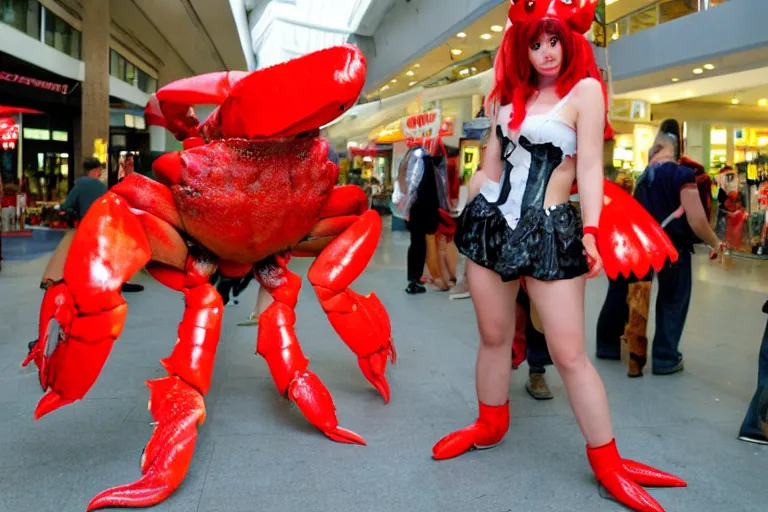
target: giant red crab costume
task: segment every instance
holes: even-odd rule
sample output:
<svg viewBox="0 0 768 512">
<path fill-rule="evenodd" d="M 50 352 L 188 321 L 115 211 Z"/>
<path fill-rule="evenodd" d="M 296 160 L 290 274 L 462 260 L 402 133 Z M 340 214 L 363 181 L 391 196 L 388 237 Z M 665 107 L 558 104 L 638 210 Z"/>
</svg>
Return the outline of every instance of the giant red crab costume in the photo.
<svg viewBox="0 0 768 512">
<path fill-rule="evenodd" d="M 388 359 L 395 356 L 388 315 L 376 295 L 362 296 L 347 288 L 367 266 L 380 238 L 381 221 L 377 213 L 367 209 L 367 197 L 358 186 L 336 187 L 338 167 L 328 160 L 328 142 L 318 137 L 318 128 L 334 120 L 355 103 L 365 82 L 366 64 L 361 51 L 347 44 L 256 72 L 215 73 L 177 81 L 161 89 L 146 108 L 147 122 L 165 127 L 184 143 L 185 150 L 161 156 L 152 167 L 158 182 L 136 174 L 127 177 L 91 207 L 77 231 L 59 281 L 47 289 L 41 308 L 38 340 L 23 365 L 33 361 L 38 365 L 41 385 L 46 392 L 35 410 L 35 419 L 84 397 L 96 380 L 124 324 L 128 308 L 120 293 L 121 285 L 143 267 L 160 282 L 185 294 L 186 308 L 171 356 L 161 361 L 169 376 L 146 382 L 150 389 L 149 409 L 157 424 L 141 459 L 142 476 L 137 482 L 105 491 L 90 501 L 89 510 L 113 506 L 148 506 L 166 499 L 181 483 L 192 458 L 198 427 L 207 417 L 203 398 L 209 389 L 223 313 L 222 300 L 208 280 L 215 270 L 236 278 L 252 271 L 275 300 L 260 316 L 257 353 L 265 358 L 279 392 L 297 404 L 309 421 L 329 437 L 339 442 L 365 444 L 360 436 L 339 426 L 332 398 L 320 379 L 310 370 L 293 328 L 301 279 L 287 268 L 288 255 L 316 257 L 307 275 L 332 326 L 357 357 L 362 372 L 388 402 L 390 390 L 384 374 Z M 206 121 L 200 125 L 190 104 L 219 104 Z"/>
</svg>

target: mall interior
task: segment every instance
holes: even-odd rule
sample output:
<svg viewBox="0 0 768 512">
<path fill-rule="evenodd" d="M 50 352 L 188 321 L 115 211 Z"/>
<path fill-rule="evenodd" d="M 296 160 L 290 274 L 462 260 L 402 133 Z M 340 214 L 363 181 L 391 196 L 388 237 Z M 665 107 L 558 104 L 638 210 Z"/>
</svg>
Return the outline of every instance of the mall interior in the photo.
<svg viewBox="0 0 768 512">
<path fill-rule="evenodd" d="M 69 233 L 81 233 L 80 220 L 60 207 L 87 173 L 84 160 L 98 158 L 105 191 L 135 173 L 157 184 L 153 162 L 188 148 L 144 113 L 154 93 L 177 80 L 217 72 L 258 71 L 338 45 L 352 44 L 366 57 L 365 85 L 353 106 L 318 130 L 338 157 L 338 185 L 360 186 L 383 226 L 372 260 L 351 287 L 364 295 L 374 291 L 389 315 L 398 362 L 386 366 L 392 400 L 383 403 L 326 317 L 310 282 L 312 258 L 291 258 L 289 267 L 304 280 L 296 308 L 296 335 L 313 370 L 331 393 L 340 425 L 365 437 L 366 447 L 334 443 L 305 420 L 302 409 L 276 392 L 269 366 L 253 347 L 262 344 L 256 311 L 262 296 L 258 282 L 222 292 L 221 340 L 205 405 L 207 420 L 197 427 L 194 454 L 181 486 L 150 510 L 223 512 L 278 511 L 625 511 L 592 474 L 563 380 L 553 365 L 546 373 L 547 401 L 532 391 L 533 368 L 527 361 L 511 372 L 509 433 L 497 449 L 475 451 L 450 461 L 433 461 L 431 447 L 443 436 L 476 418 L 475 363 L 480 339 L 474 302 L 459 265 L 435 235 L 428 235 L 421 294 L 405 293 L 414 238 L 397 202 L 416 140 L 441 140 L 456 187 L 463 195 L 481 166 L 493 123 L 485 103 L 495 81 L 494 66 L 507 23 L 510 0 L 0 0 L 0 411 L 0 511 L 81 512 L 99 491 L 139 478 L 147 453 L 163 449 L 146 444 L 158 421 L 147 409 L 147 380 L 167 376 L 165 359 L 184 334 L 178 320 L 199 314 L 184 308 L 177 292 L 140 264 L 128 278 L 145 289 L 122 297 L 129 306 L 124 328 L 111 326 L 109 344 L 119 335 L 101 374 L 86 396 L 35 421 L 34 411 L 41 394 L 37 367 L 20 365 L 36 341 L 59 331 L 59 345 L 48 346 L 46 355 L 66 344 L 69 328 L 43 322 L 44 279 Z M 696 245 L 691 264 L 692 290 L 680 345 L 686 367 L 669 376 L 652 373 L 649 354 L 644 378 L 627 378 L 632 345 L 623 338 L 620 358 L 597 358 L 598 322 L 612 282 L 603 274 L 586 282 L 585 311 L 586 352 L 603 380 L 621 453 L 686 479 L 686 489 L 648 488 L 651 495 L 669 511 L 766 511 L 768 460 L 768 148 L 768 3 L 764 0 L 599 0 L 587 38 L 608 89 L 608 118 L 616 134 L 603 147 L 603 175 L 630 193 L 646 170 L 662 120 L 679 121 L 684 157 L 697 163 L 711 203 L 709 225 L 728 248 L 716 261 L 705 244 Z M 80 263 L 90 287 L 109 287 L 99 268 L 69 258 L 63 272 Z M 651 345 L 665 315 L 656 305 L 647 314 L 647 343 Z M 303 99 L 283 96 L 270 83 L 278 117 Z M 98 305 L 75 313 L 95 318 L 110 308 L 106 294 Z M 84 342 L 69 364 L 88 374 Z M 217 107 L 213 102 L 191 105 L 202 122 Z M 172 234 L 192 254 L 194 234 Z M 100 254 L 109 252 L 108 238 L 93 236 Z M 199 344 L 209 326 L 194 324 Z M 751 414 L 757 426 L 750 436 L 744 430 Z M 131 223 L 115 217 L 116 234 Z M 234 230 L 245 230 L 238 219 L 227 220 Z M 161 441 L 168 447 L 181 441 L 172 436 Z M 651 306 L 660 294 L 654 279 Z"/>
</svg>

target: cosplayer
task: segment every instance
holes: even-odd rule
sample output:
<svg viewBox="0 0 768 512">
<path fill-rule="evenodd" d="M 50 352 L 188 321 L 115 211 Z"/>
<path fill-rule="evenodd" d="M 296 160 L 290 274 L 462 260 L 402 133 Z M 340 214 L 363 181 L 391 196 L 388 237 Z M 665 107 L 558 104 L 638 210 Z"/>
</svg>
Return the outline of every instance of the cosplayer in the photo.
<svg viewBox="0 0 768 512">
<path fill-rule="evenodd" d="M 437 460 L 458 456 L 472 448 L 488 448 L 501 443 L 509 427 L 510 353 L 515 331 L 513 310 L 521 276 L 525 278 L 528 294 L 537 307 L 552 358 L 562 378 L 577 421 L 585 437 L 587 457 L 598 480 L 620 501 L 637 511 L 663 511 L 662 507 L 640 485 L 685 486 L 684 480 L 620 456 L 614 439 L 608 403 L 603 383 L 586 354 L 584 324 L 585 277 L 597 276 L 603 265 L 610 274 L 618 260 L 624 272 L 646 269 L 676 255 L 658 226 L 615 184 L 604 183 L 602 159 L 604 135 L 611 135 L 606 116 L 606 93 L 590 47 L 583 35 L 590 27 L 597 1 L 529 0 L 513 2 L 508 15 L 512 25 L 504 36 L 497 60 L 495 87 L 488 100 L 494 104 L 494 126 L 483 167 L 488 179 L 464 210 L 457 226 L 456 245 L 469 258 L 467 272 L 481 338 L 475 373 L 480 415 L 475 423 L 443 438 L 432 449 Z M 576 178 L 578 182 L 584 225 L 577 209 L 568 202 Z M 631 216 L 615 216 L 618 199 Z M 612 204 L 604 209 L 604 185 Z M 661 249 L 646 254 L 645 242 Z M 616 249 L 618 238 L 624 242 L 623 250 Z"/>
<path fill-rule="evenodd" d="M 273 299 L 260 316 L 256 353 L 264 357 L 280 394 L 295 402 L 308 420 L 328 437 L 339 442 L 364 444 L 362 437 L 339 426 L 330 392 L 309 368 L 294 329 L 301 278 L 286 267 L 290 255 L 316 258 L 307 275 L 333 328 L 356 355 L 363 374 L 388 402 L 390 390 L 384 375 L 388 359 L 395 356 L 387 312 L 374 293 L 364 297 L 347 288 L 366 267 L 378 244 L 382 223 L 377 213 L 367 209 L 367 198 L 359 186 L 336 187 L 339 167 L 328 159 L 328 142 L 318 136 L 318 128 L 334 120 L 356 102 L 365 81 L 366 66 L 363 54 L 353 45 L 335 47 L 256 72 L 221 72 L 180 80 L 161 88 L 145 110 L 148 123 L 163 126 L 184 142 L 184 151 L 165 154 L 152 164 L 158 182 L 137 174 L 128 176 L 93 204 L 76 233 L 59 281 L 47 289 L 40 311 L 39 337 L 24 364 L 36 362 L 44 394 L 35 411 L 36 419 L 84 397 L 96 380 L 123 328 L 128 306 L 120 295 L 120 286 L 143 266 L 160 282 L 184 294 L 186 307 L 171 356 L 161 361 L 169 376 L 149 381 L 149 408 L 156 426 L 141 459 L 142 476 L 137 482 L 105 491 L 91 500 L 88 510 L 110 507 L 146 507 L 163 501 L 182 483 L 192 458 L 199 426 L 206 418 L 204 398 L 210 386 L 223 315 L 223 301 L 209 280 L 219 268 L 223 277 L 241 277 L 250 271 Z M 220 104 L 204 123 L 199 123 L 190 104 Z"/>
</svg>

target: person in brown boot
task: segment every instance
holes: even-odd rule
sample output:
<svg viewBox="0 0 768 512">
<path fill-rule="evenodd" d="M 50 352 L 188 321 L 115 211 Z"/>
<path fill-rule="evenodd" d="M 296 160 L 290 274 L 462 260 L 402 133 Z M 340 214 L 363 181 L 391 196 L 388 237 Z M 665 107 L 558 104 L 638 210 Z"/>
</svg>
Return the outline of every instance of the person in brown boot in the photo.
<svg viewBox="0 0 768 512">
<path fill-rule="evenodd" d="M 521 320 L 516 328 L 522 330 L 521 334 L 525 340 L 525 353 L 529 367 L 529 377 L 525 385 L 526 390 L 535 400 L 547 400 L 552 399 L 553 395 L 545 379 L 546 365 L 553 365 L 547 346 L 545 337 L 535 307 L 526 292 L 525 286 L 523 283 L 518 294 L 516 307 L 523 312 L 517 317 Z M 513 368 L 517 367 L 513 363 Z"/>
</svg>

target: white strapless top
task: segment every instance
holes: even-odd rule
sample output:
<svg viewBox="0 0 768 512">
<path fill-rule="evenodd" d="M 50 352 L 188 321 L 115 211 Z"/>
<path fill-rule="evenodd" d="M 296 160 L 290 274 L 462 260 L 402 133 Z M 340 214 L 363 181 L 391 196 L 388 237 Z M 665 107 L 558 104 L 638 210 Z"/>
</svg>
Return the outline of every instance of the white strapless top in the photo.
<svg viewBox="0 0 768 512">
<path fill-rule="evenodd" d="M 550 143 L 562 150 L 564 158 L 575 158 L 577 150 L 576 131 L 557 115 L 572 93 L 573 89 L 564 97 L 546 114 L 528 114 L 521 125 L 518 133 L 510 133 L 509 122 L 511 118 L 512 104 L 500 107 L 497 117 L 498 125 L 504 137 L 500 140 L 502 156 L 513 167 L 509 175 L 510 191 L 506 201 L 498 206 L 511 228 L 515 228 L 520 218 L 522 206 L 522 201 L 528 180 L 531 163 L 531 154 L 519 145 L 519 136 L 524 136 L 533 144 Z M 501 182 L 486 181 L 479 192 L 490 202 L 498 201 L 505 175 L 503 171 Z"/>
</svg>

